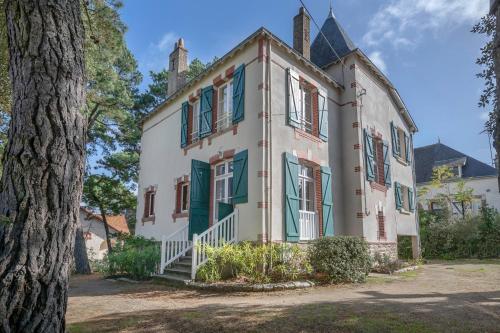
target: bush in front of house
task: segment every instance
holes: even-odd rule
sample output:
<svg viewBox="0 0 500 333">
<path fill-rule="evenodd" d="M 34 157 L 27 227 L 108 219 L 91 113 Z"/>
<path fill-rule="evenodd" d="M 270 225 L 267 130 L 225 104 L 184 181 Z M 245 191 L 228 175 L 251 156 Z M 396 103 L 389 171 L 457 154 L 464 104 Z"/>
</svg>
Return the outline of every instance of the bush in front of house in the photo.
<svg viewBox="0 0 500 333">
<path fill-rule="evenodd" d="M 198 269 L 196 280 L 207 282 L 214 282 L 231 279 L 243 279 L 253 283 L 279 282 L 286 281 L 293 281 L 307 276 L 311 271 L 306 252 L 301 249 L 296 245 L 280 244 L 276 244 L 256 245 L 249 242 L 245 242 L 238 244 L 225 244 L 218 248 L 207 246 L 205 247 L 208 257 L 208 261 Z"/>
<path fill-rule="evenodd" d="M 110 253 L 109 252 L 98 265 L 99 270 L 107 275 L 127 275 L 134 279 L 140 280 L 148 278 L 157 271 L 157 266 L 160 260 L 160 247 L 158 242 L 147 239 L 141 236 L 125 235 L 121 235 Z"/>
<path fill-rule="evenodd" d="M 422 254 L 424 258 L 433 259 L 487 258 L 496 258 L 500 257 L 500 216 L 493 208 L 483 207 L 480 216 L 461 218 L 453 218 L 445 217 L 422 211 L 420 213 L 420 222 Z"/>
<path fill-rule="evenodd" d="M 355 283 L 364 282 L 370 271 L 372 263 L 368 248 L 367 242 L 361 238 L 348 236 L 338 236 L 334 237 L 325 237 L 314 241 L 308 249 L 308 253 L 311 265 L 317 273 L 326 275 L 329 282 L 336 283 Z"/>
</svg>

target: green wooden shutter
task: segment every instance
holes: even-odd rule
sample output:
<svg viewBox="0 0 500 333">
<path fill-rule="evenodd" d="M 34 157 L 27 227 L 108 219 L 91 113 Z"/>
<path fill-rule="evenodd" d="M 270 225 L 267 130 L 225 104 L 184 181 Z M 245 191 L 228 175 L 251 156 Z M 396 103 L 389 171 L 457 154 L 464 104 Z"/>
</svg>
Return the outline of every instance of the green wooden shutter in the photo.
<svg viewBox="0 0 500 333">
<path fill-rule="evenodd" d="M 299 239 L 300 228 L 299 217 L 299 199 L 298 176 L 298 158 L 286 152 L 284 155 L 284 187 L 285 191 L 284 206 L 285 226 L 286 240 L 290 242 L 297 242 Z"/>
<path fill-rule="evenodd" d="M 322 210 L 323 232 L 323 236 L 334 236 L 333 210 L 333 206 L 332 183 L 332 175 L 330 167 L 321 167 L 321 176 L 322 198 Z"/>
<path fill-rule="evenodd" d="M 232 123 L 235 124 L 243 120 L 244 118 L 244 105 L 245 97 L 244 99 L 245 91 L 245 64 L 241 64 L 235 71 L 233 77 L 233 90 L 232 94 L 233 102 L 233 106 Z"/>
<path fill-rule="evenodd" d="M 364 128 L 364 133 L 365 153 L 366 175 L 368 181 L 374 181 L 375 179 L 375 165 L 374 150 L 373 137 L 367 133 L 369 132 L 365 129 Z"/>
<path fill-rule="evenodd" d="M 191 169 L 190 195 L 189 214 L 189 236 L 191 240 L 194 233 L 200 234 L 208 228 L 209 222 L 210 183 L 210 176 L 211 172 L 210 168 L 210 164 L 196 160 L 192 160 Z"/>
<path fill-rule="evenodd" d="M 386 187 L 390 188 L 391 186 L 391 179 L 390 160 L 388 142 L 384 141 L 383 143 L 383 147 L 384 167 L 384 178 Z"/>
<path fill-rule="evenodd" d="M 404 138 L 405 150 L 406 154 L 405 159 L 407 163 L 410 163 L 411 159 L 411 155 L 410 140 L 409 136 L 404 131 Z"/>
<path fill-rule="evenodd" d="M 414 192 L 412 188 L 408 187 L 408 191 L 409 209 L 412 213 L 413 212 L 415 211 L 415 207 Z"/>
<path fill-rule="evenodd" d="M 232 202 L 235 204 L 248 202 L 248 149 L 234 155 L 233 164 L 233 180 L 232 185 L 233 195 Z"/>
<path fill-rule="evenodd" d="M 390 123 L 391 129 L 392 148 L 393 156 L 396 157 L 400 157 L 400 148 L 399 137 L 397 132 L 397 128 L 395 126 L 393 122 Z"/>
<path fill-rule="evenodd" d="M 328 139 L 328 103 L 327 92 L 323 90 L 319 90 L 318 94 L 319 128 L 319 138 L 326 142 Z"/>
<path fill-rule="evenodd" d="M 181 147 L 183 148 L 187 146 L 188 140 L 188 123 L 189 107 L 189 103 L 185 101 L 182 105 L 181 114 Z"/>
<path fill-rule="evenodd" d="M 403 208 L 403 204 L 401 188 L 401 184 L 397 182 L 395 182 L 395 197 L 396 209 L 400 210 Z"/>
<path fill-rule="evenodd" d="M 300 94 L 300 87 L 299 83 L 300 81 L 298 73 L 289 67 L 287 71 L 288 89 L 288 125 L 296 128 L 300 127 L 301 121 L 301 110 L 302 110 Z"/>
<path fill-rule="evenodd" d="M 212 133 L 212 119 L 213 97 L 213 86 L 209 86 L 201 90 L 200 114 L 199 137 L 206 137 Z"/>
<path fill-rule="evenodd" d="M 222 202 L 218 202 L 218 221 L 219 221 L 231 214 L 234 210 L 234 206 L 235 205 Z"/>
</svg>

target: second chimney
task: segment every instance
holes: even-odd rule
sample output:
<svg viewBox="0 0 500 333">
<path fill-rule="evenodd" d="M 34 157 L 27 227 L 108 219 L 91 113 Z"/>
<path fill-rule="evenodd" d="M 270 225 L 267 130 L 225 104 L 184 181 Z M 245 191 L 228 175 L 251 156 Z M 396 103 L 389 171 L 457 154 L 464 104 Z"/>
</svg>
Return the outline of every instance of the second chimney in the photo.
<svg viewBox="0 0 500 333">
<path fill-rule="evenodd" d="M 299 14 L 295 16 L 293 22 L 294 26 L 293 37 L 293 47 L 307 59 L 310 60 L 310 17 L 306 12 L 304 7 L 300 7 Z"/>
</svg>

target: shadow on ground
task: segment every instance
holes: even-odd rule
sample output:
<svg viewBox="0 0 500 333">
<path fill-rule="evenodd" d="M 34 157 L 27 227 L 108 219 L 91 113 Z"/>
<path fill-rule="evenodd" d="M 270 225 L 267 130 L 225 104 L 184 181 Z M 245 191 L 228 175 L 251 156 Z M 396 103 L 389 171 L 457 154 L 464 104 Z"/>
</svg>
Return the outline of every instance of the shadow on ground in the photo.
<svg viewBox="0 0 500 333">
<path fill-rule="evenodd" d="M 468 332 L 498 332 L 500 328 L 500 291 L 492 292 L 474 292 L 447 294 L 437 293 L 410 293 L 395 295 L 381 292 L 360 290 L 361 298 L 349 301 L 310 302 L 306 304 L 258 305 L 244 304 L 228 305 L 216 303 L 187 308 L 114 313 L 69 325 L 69 332 L 292 332 Z"/>
</svg>

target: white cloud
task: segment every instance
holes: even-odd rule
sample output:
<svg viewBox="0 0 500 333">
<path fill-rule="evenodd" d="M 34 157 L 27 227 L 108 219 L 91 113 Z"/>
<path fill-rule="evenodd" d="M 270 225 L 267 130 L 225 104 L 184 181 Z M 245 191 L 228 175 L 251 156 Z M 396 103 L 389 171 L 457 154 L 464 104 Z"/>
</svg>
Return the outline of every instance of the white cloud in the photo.
<svg viewBox="0 0 500 333">
<path fill-rule="evenodd" d="M 374 51 L 368 56 L 371 60 L 382 72 L 387 73 L 387 66 L 382 56 L 382 53 L 379 51 Z"/>
<path fill-rule="evenodd" d="M 173 50 L 175 42 L 179 39 L 178 35 L 174 32 L 170 31 L 163 34 L 160 39 L 155 42 L 151 42 L 149 46 L 143 53 L 139 55 L 139 68 L 143 74 L 147 76 L 149 71 L 160 71 L 168 66 L 168 57 L 171 51 Z"/>
<path fill-rule="evenodd" d="M 177 34 L 173 32 L 166 32 L 162 37 L 155 45 L 158 50 L 163 51 L 169 51 L 173 50 L 173 47 L 178 38 Z"/>
<path fill-rule="evenodd" d="M 488 10 L 488 0 L 392 0 L 386 5 L 381 7 L 380 9 L 370 21 L 368 25 L 368 31 L 363 38 L 363 42 L 369 46 L 377 46 L 384 42 L 390 42 L 395 48 L 406 47 L 412 47 L 416 45 L 422 37 L 425 32 L 435 32 L 442 28 L 448 28 L 463 24 L 470 24 L 477 21 L 482 16 L 486 14 Z"/>
</svg>

